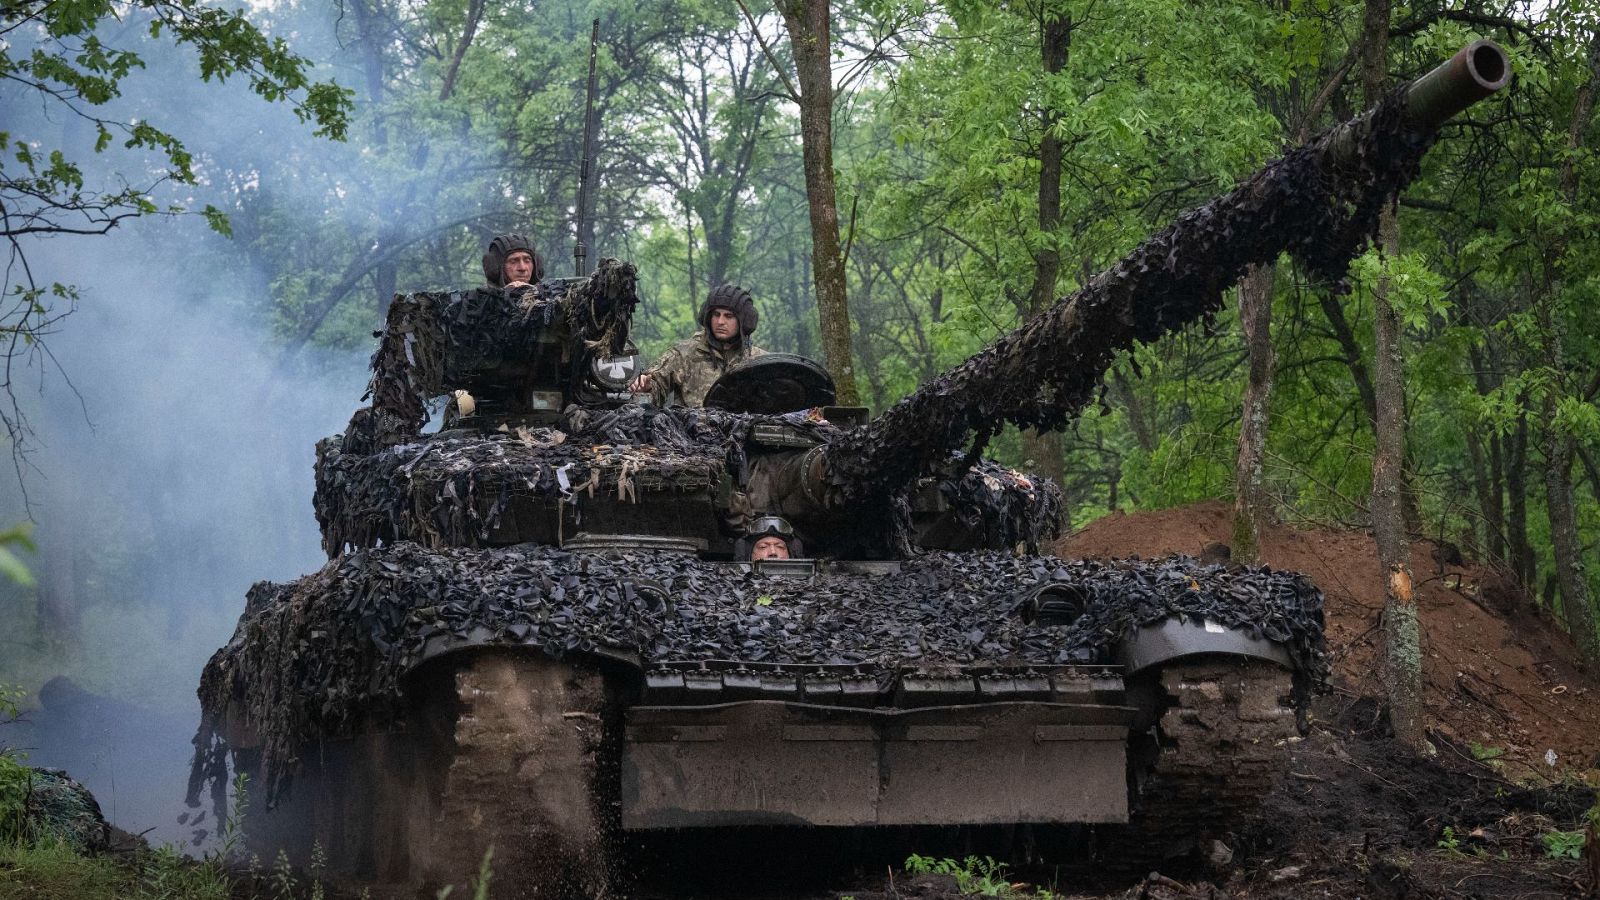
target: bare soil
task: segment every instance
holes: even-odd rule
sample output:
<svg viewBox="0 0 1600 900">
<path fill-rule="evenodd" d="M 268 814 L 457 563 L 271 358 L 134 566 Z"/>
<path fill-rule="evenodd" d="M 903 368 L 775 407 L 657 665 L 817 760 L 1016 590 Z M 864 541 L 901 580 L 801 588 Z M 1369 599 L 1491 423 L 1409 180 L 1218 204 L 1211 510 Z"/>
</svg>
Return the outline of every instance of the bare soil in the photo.
<svg viewBox="0 0 1600 900">
<path fill-rule="evenodd" d="M 1600 683 L 1579 669 L 1575 646 L 1507 576 L 1481 564 L 1440 565 L 1432 542 L 1414 541 L 1411 561 L 1422 627 L 1428 714 L 1442 741 L 1466 749 L 1473 742 L 1505 751 L 1498 761 L 1509 778 L 1600 775 Z M 1382 694 L 1379 678 L 1382 644 L 1379 618 L 1384 602 L 1382 571 L 1370 533 L 1344 529 L 1275 527 L 1262 533 L 1262 562 L 1273 567 L 1306 573 L 1324 592 L 1336 697 L 1349 701 Z M 1056 545 L 1055 552 L 1064 556 L 1103 558 L 1183 553 L 1198 556 L 1207 544 L 1229 540 L 1232 507 L 1218 500 L 1173 509 L 1104 517 Z M 1546 764 L 1547 752 L 1555 751 L 1556 766 Z"/>
<path fill-rule="evenodd" d="M 1333 691 L 1315 703 L 1312 731 L 1292 750 L 1292 766 L 1249 823 L 1222 841 L 1232 858 L 1174 860 L 1160 872 L 1112 874 L 1102 869 L 1015 870 L 1019 896 L 1042 885 L 1072 898 L 1177 900 L 1231 898 L 1502 898 L 1515 899 L 1599 897 L 1600 847 L 1585 861 L 1548 859 L 1542 837 L 1553 830 L 1573 830 L 1596 798 L 1592 785 L 1600 782 L 1600 681 L 1580 668 L 1572 642 L 1512 581 L 1488 566 L 1439 564 L 1432 542 L 1414 543 L 1412 562 L 1423 628 L 1427 704 L 1436 755 L 1424 759 L 1393 744 L 1380 700 L 1382 577 L 1371 535 L 1347 529 L 1274 527 L 1263 533 L 1263 562 L 1310 575 L 1325 593 L 1328 642 L 1334 670 Z M 1053 550 L 1063 556 L 1114 558 L 1182 553 L 1199 556 L 1207 544 L 1229 540 L 1231 507 L 1219 501 L 1162 511 L 1112 515 L 1059 542 Z M 868 888 L 824 895 L 869 900 L 962 897 L 949 876 L 863 877 Z"/>
</svg>

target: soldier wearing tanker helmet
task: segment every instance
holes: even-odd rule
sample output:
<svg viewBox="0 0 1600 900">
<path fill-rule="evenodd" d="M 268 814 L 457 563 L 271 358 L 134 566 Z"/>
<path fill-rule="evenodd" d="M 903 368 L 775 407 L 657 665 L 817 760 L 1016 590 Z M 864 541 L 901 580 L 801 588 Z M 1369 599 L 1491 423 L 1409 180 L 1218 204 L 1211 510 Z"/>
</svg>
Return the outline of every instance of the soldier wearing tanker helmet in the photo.
<svg viewBox="0 0 1600 900">
<path fill-rule="evenodd" d="M 631 384 L 634 393 L 649 393 L 654 403 L 663 406 L 673 402 L 692 408 L 702 407 L 707 393 L 720 376 L 731 367 L 766 353 L 750 341 L 759 319 L 751 293 L 735 284 L 723 284 L 710 291 L 698 317 L 699 331 L 693 336 L 677 344 Z"/>
<path fill-rule="evenodd" d="M 768 515 L 755 518 L 744 535 L 737 543 L 735 550 L 736 559 L 750 561 L 799 558 L 804 557 L 804 546 L 788 521 L 781 517 Z"/>
<path fill-rule="evenodd" d="M 505 233 L 494 236 L 482 257 L 482 267 L 489 289 L 508 291 L 531 287 L 542 279 L 544 273 L 543 262 L 526 237 L 518 233 Z M 445 427 L 456 427 L 464 417 L 473 415 L 478 401 L 467 390 L 456 390 L 444 412 Z"/>
<path fill-rule="evenodd" d="M 490 286 L 507 289 L 528 286 L 541 280 L 544 274 L 543 262 L 531 244 L 523 235 L 515 233 L 499 234 L 492 240 L 483 256 L 482 262 L 485 278 Z"/>
</svg>

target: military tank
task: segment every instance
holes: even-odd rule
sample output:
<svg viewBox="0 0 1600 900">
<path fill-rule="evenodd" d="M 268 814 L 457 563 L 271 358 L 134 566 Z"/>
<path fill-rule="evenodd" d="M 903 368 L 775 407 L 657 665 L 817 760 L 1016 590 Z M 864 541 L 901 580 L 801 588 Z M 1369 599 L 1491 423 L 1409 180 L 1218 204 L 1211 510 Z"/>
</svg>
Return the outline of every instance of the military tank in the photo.
<svg viewBox="0 0 1600 900">
<path fill-rule="evenodd" d="M 1188 213 L 1076 292 L 876 417 L 836 405 L 825 372 L 798 357 L 763 357 L 724 376 L 698 410 L 635 403 L 626 386 L 637 367 L 629 337 L 638 281 L 630 264 L 605 259 L 594 274 L 520 289 L 413 293 L 395 298 L 375 356 L 368 400 L 343 433 L 318 444 L 315 505 L 330 563 L 296 582 L 254 586 L 234 637 L 205 667 L 192 796 L 221 800 L 230 767 L 252 778 L 251 842 L 305 860 L 317 844 L 335 868 L 365 880 L 432 886 L 465 882 L 492 845 L 497 884 L 527 896 L 599 896 L 616 891 L 618 854 L 631 834 L 760 827 L 830 829 L 1011 825 L 1103 827 L 1146 855 L 1173 853 L 1234 823 L 1272 784 L 1312 694 L 1326 678 L 1320 593 L 1300 575 L 1185 560 L 1069 561 L 1038 553 L 1061 527 L 1056 486 L 981 459 L 1001 424 L 1058 429 L 1089 402 L 1114 354 L 1213 314 L 1246 268 L 1290 251 L 1311 271 L 1339 280 L 1448 118 L 1509 81 L 1505 53 L 1482 40 L 1364 114 L 1274 161 L 1224 196 Z M 740 560 L 739 539 L 760 516 L 782 516 L 805 541 L 805 559 Z M 454 397 L 445 428 L 423 434 L 432 403 Z"/>
</svg>

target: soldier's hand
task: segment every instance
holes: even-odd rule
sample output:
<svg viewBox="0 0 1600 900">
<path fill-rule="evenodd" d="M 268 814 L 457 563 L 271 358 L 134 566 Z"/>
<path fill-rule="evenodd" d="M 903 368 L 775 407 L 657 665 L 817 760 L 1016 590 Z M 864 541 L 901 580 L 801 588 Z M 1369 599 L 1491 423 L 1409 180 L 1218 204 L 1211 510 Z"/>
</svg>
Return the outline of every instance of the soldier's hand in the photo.
<svg viewBox="0 0 1600 900">
<path fill-rule="evenodd" d="M 646 373 L 636 377 L 630 385 L 630 390 L 634 393 L 646 393 L 651 390 L 652 376 Z"/>
<path fill-rule="evenodd" d="M 529 287 L 533 286 L 529 282 L 521 281 L 514 281 L 505 285 L 505 290 L 510 290 L 516 288 Z"/>
</svg>

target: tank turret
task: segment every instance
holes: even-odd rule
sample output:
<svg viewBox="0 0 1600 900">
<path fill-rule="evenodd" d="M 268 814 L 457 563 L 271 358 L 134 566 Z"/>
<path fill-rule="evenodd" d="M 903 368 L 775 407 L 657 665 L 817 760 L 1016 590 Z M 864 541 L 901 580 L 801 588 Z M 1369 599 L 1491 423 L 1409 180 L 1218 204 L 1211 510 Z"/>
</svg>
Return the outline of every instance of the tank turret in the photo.
<svg viewBox="0 0 1600 900">
<path fill-rule="evenodd" d="M 461 883 L 491 846 L 519 896 L 595 896 L 608 893 L 622 833 L 758 826 L 1094 825 L 1133 867 L 1229 827 L 1272 783 L 1310 695 L 1327 677 L 1320 594 L 1302 575 L 1176 559 L 1095 563 L 1038 555 L 1060 519 L 1058 488 L 983 460 L 982 448 L 1003 424 L 1058 429 L 1087 404 L 1115 353 L 1211 315 L 1246 268 L 1291 252 L 1311 271 L 1338 281 L 1449 116 L 1507 82 L 1506 58 L 1496 45 L 1477 41 L 1437 70 L 1189 212 L 1072 294 L 874 418 L 833 405 L 827 375 L 809 361 L 778 357 L 727 372 L 702 409 L 655 408 L 625 393 L 637 280 L 631 265 L 605 259 L 593 275 L 515 292 L 414 293 L 395 299 L 374 361 L 369 406 L 318 447 L 315 505 L 330 563 L 302 580 L 253 587 L 234 638 L 205 667 L 194 786 L 225 784 L 228 764 L 255 774 L 273 812 L 252 817 L 250 838 L 267 854 L 322 849 L 339 869 L 382 882 Z M 734 558 L 739 538 L 759 531 L 819 559 L 748 562 Z M 431 402 L 456 397 L 444 429 L 423 434 Z"/>
</svg>

